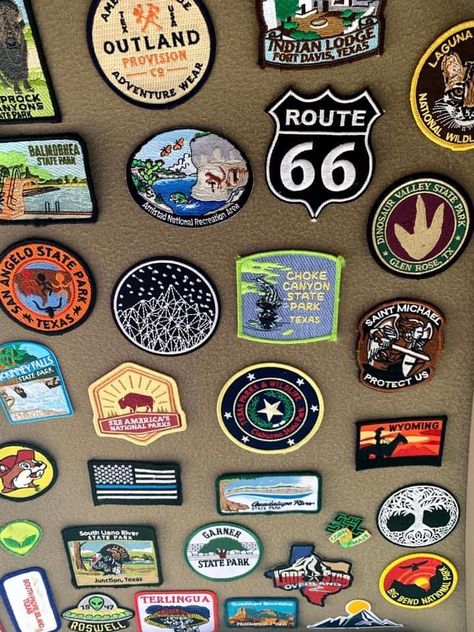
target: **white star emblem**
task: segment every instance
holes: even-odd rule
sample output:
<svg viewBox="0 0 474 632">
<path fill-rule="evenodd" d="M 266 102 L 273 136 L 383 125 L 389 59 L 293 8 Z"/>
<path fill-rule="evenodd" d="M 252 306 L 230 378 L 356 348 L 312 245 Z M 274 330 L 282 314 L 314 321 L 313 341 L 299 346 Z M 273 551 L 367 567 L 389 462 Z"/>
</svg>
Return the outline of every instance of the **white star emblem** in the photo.
<svg viewBox="0 0 474 632">
<path fill-rule="evenodd" d="M 304 385 L 304 380 L 300 378 L 301 379 L 296 380 L 296 384 L 300 386 Z"/>
<path fill-rule="evenodd" d="M 226 419 L 230 419 L 232 418 L 232 414 L 230 412 L 226 412 L 225 411 L 224 416 Z"/>
<path fill-rule="evenodd" d="M 274 404 L 270 404 L 265 398 L 264 400 L 265 404 L 264 408 L 257 411 L 258 412 L 266 415 L 270 423 L 274 416 L 283 416 L 283 413 L 279 409 L 280 401 L 275 402 Z"/>
<path fill-rule="evenodd" d="M 249 438 L 247 436 L 243 436 L 241 439 L 242 442 L 246 444 L 249 442 Z"/>
<path fill-rule="evenodd" d="M 319 411 L 319 407 L 316 405 L 312 405 L 311 407 L 311 411 L 314 412 L 315 412 Z"/>
<path fill-rule="evenodd" d="M 250 373 L 247 375 L 247 379 L 250 381 L 255 380 L 255 375 L 254 373 Z"/>
<path fill-rule="evenodd" d="M 288 445 L 289 446 L 293 446 L 295 443 L 295 441 L 291 439 L 290 439 L 287 441 Z"/>
</svg>

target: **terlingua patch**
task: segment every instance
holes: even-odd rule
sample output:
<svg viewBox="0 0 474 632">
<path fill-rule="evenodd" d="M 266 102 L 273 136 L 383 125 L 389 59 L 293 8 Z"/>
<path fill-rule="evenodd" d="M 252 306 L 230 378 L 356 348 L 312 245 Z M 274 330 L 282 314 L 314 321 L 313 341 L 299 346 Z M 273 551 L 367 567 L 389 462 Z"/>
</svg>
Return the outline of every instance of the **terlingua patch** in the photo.
<svg viewBox="0 0 474 632">
<path fill-rule="evenodd" d="M 320 389 L 310 376 L 302 371 L 287 365 L 272 363 L 264 363 L 250 366 L 240 371 L 229 379 L 220 392 L 217 404 L 217 414 L 220 426 L 229 439 L 237 445 L 252 452 L 276 454 L 294 451 L 301 447 L 311 439 L 318 430 L 324 416 L 324 403 Z"/>
<path fill-rule="evenodd" d="M 129 628 L 130 621 L 134 616 L 134 611 L 119 606 L 115 600 L 104 594 L 100 593 L 92 593 L 81 599 L 78 605 L 63 612 L 61 616 L 68 622 L 68 628 L 71 630 L 93 632 L 117 631 Z"/>
<path fill-rule="evenodd" d="M 447 417 L 442 416 L 422 417 L 418 417 L 395 419 L 387 419 L 357 422 L 356 459 L 356 470 L 362 470 L 383 467 L 396 467 L 408 465 L 424 465 L 441 466 L 447 421 Z"/>
<path fill-rule="evenodd" d="M 339 97 L 328 87 L 324 92 L 310 97 L 302 96 L 290 88 L 274 103 L 267 110 L 275 122 L 275 134 L 267 155 L 266 168 L 267 184 L 274 195 L 281 200 L 305 205 L 312 220 L 316 220 L 327 205 L 352 201 L 361 196 L 368 187 L 374 172 L 374 157 L 370 142 L 371 131 L 374 123 L 383 114 L 368 89 L 350 97 Z"/>
<path fill-rule="evenodd" d="M 297 627 L 298 623 L 298 600 L 291 598 L 233 598 L 225 600 L 224 611 L 225 625 L 230 627 L 249 628 L 283 628 L 292 629 Z"/>
<path fill-rule="evenodd" d="M 135 151 L 129 162 L 127 171 L 129 190 L 139 205 L 150 215 L 169 224 L 185 227 L 202 227 L 219 223 L 235 215 L 243 206 L 251 193 L 253 182 L 252 170 L 247 158 L 235 144 L 214 132 L 189 128 L 178 128 L 165 131 L 150 138 Z"/>
<path fill-rule="evenodd" d="M 97 207 L 90 175 L 86 145 L 78 135 L 69 136 L 52 136 L 9 139 L 0 141 L 0 222 L 8 224 L 27 222 L 96 221 Z"/>
<path fill-rule="evenodd" d="M 171 108 L 192 97 L 202 86 L 208 77 L 213 65 L 215 54 L 215 40 L 214 29 L 208 12 L 201 0 L 155 0 L 151 2 L 137 2 L 133 0 L 93 0 L 88 17 L 88 38 L 90 53 L 103 79 L 123 98 L 136 105 L 149 108 Z"/>
<path fill-rule="evenodd" d="M 390 187 L 377 202 L 373 210 L 368 226 L 369 244 L 376 260 L 382 267 L 397 275 L 413 278 L 422 278 L 431 276 L 442 272 L 456 261 L 468 244 L 472 233 L 472 203 L 468 195 L 458 184 L 444 176 L 425 174 L 419 174 L 402 179 Z"/>
<path fill-rule="evenodd" d="M 148 445 L 162 436 L 186 430 L 186 417 L 181 405 L 177 384 L 172 378 L 132 363 L 124 363 L 89 386 L 89 396 L 93 411 L 93 419 L 96 432 L 99 436 L 120 438 L 142 446 Z"/>
<path fill-rule="evenodd" d="M 190 534 L 186 540 L 184 547 L 185 558 L 190 567 L 198 574 L 213 581 L 231 581 L 245 576 L 255 570 L 260 561 L 263 554 L 263 549 L 261 541 L 255 533 L 239 524 L 224 522 L 217 522 L 204 525 Z"/>
<path fill-rule="evenodd" d="M 115 287 L 112 298 L 112 311 L 117 325 L 121 332 L 128 340 L 141 349 L 157 355 L 172 356 L 184 354 L 196 350 L 208 341 L 214 333 L 218 323 L 220 312 L 219 300 L 214 286 L 204 273 L 195 266 L 184 261 L 173 258 L 155 258 L 139 262 L 123 274 Z"/>
<path fill-rule="evenodd" d="M 219 477 L 216 482 L 217 502 L 217 509 L 222 515 L 239 514 L 249 514 L 308 513 L 318 513 L 321 508 L 321 476 L 314 472 L 275 472 L 273 473 L 236 474 L 226 474 Z"/>
<path fill-rule="evenodd" d="M 284 69 L 311 68 L 347 62 L 382 53 L 384 33 L 384 0 L 369 0 L 359 3 L 336 0 L 323 1 L 319 0 L 283 3 L 278 0 L 257 0 L 256 4 L 260 27 L 260 62 L 262 66 L 273 66 Z"/>
<path fill-rule="evenodd" d="M 193 631 L 198 632 L 218 632 L 218 609 L 217 596 L 213 592 L 205 590 L 183 590 L 179 591 L 150 591 L 136 593 L 134 598 L 138 625 L 138 632 L 156 632 L 156 628 L 179 632 Z"/>
<path fill-rule="evenodd" d="M 239 337 L 262 342 L 275 343 L 301 343 L 322 340 L 335 340 L 337 336 L 339 297 L 342 268 L 344 260 L 340 257 L 309 251 L 288 250 L 260 253 L 237 259 L 237 281 L 238 333 Z"/>
<path fill-rule="evenodd" d="M 428 49 L 421 58 L 416 68 L 412 82 L 410 98 L 413 115 L 418 126 L 425 136 L 437 144 L 455 151 L 474 149 L 474 19 L 457 25 L 441 35 Z"/>
<path fill-rule="evenodd" d="M 361 319 L 359 326 L 359 335 L 357 357 L 361 383 L 370 388 L 386 392 L 417 386 L 432 379 L 435 368 L 443 350 L 444 341 L 443 332 L 445 321 L 443 314 L 435 307 L 426 302 L 404 299 L 396 299 L 376 306 Z"/>
<path fill-rule="evenodd" d="M 88 317 L 93 307 L 95 296 L 94 280 L 87 266 L 72 250 L 54 242 L 42 240 L 21 241 L 10 246 L 0 254 L 0 306 L 10 318 L 28 329 L 48 335 L 58 335 L 77 327 Z"/>
<path fill-rule="evenodd" d="M 43 535 L 43 531 L 39 525 L 28 520 L 14 520 L 5 524 L 0 527 L 0 546 L 13 555 L 20 557 L 26 556 L 33 552 L 40 542 Z"/>
<path fill-rule="evenodd" d="M 454 565 L 447 559 L 438 555 L 427 553 L 423 554 L 412 554 L 399 558 L 387 566 L 381 574 L 379 585 L 382 596 L 393 605 L 404 608 L 415 609 L 429 608 L 438 605 L 452 595 L 456 588 L 458 580 L 458 574 Z"/>
<path fill-rule="evenodd" d="M 0 0 L 0 72 L 1 76 L 0 95 L 0 123 L 11 123 L 59 122 L 61 118 L 35 20 L 29 0 Z"/>
<path fill-rule="evenodd" d="M 49 348 L 42 344 L 25 341 L 15 341 L 0 345 L 0 403 L 9 422 L 14 425 L 31 422 L 68 417 L 74 413 L 57 358 Z"/>
<path fill-rule="evenodd" d="M 100 525 L 96 526 L 74 527 L 63 529 L 62 533 L 71 572 L 73 586 L 77 588 L 96 586 L 105 586 L 114 588 L 144 585 L 160 585 L 162 581 L 155 530 L 151 527 L 145 526 L 114 525 L 110 526 Z"/>
<path fill-rule="evenodd" d="M 55 461 L 43 450 L 29 444 L 21 443 L 8 443 L 0 445 L 0 498 L 18 502 L 32 500 L 47 492 L 55 484 L 57 477 L 57 469 Z"/>
</svg>

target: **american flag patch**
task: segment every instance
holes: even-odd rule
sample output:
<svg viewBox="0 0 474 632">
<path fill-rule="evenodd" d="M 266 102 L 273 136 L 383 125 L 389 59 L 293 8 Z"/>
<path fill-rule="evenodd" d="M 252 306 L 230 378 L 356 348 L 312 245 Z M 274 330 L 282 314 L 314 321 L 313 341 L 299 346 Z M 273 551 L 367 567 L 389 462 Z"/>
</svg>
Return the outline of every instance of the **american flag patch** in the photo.
<svg viewBox="0 0 474 632">
<path fill-rule="evenodd" d="M 99 460 L 93 460 L 88 462 L 90 480 L 92 493 L 95 505 L 108 504 L 116 504 L 120 505 L 133 504 L 182 505 L 182 497 L 180 467 L 176 464 L 135 461 Z"/>
</svg>

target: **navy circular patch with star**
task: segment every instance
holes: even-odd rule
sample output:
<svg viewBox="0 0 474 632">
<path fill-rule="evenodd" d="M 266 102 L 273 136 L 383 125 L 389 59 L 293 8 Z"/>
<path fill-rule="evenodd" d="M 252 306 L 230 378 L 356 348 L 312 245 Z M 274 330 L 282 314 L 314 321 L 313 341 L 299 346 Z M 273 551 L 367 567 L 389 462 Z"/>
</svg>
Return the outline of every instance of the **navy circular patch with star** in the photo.
<svg viewBox="0 0 474 632">
<path fill-rule="evenodd" d="M 247 450 L 260 453 L 280 453 L 294 451 L 309 441 L 317 431 L 323 419 L 324 405 L 321 391 L 313 380 L 301 370 L 283 364 L 265 363 L 247 367 L 230 378 L 220 392 L 217 407 L 217 415 L 223 431 L 234 443 Z"/>
</svg>

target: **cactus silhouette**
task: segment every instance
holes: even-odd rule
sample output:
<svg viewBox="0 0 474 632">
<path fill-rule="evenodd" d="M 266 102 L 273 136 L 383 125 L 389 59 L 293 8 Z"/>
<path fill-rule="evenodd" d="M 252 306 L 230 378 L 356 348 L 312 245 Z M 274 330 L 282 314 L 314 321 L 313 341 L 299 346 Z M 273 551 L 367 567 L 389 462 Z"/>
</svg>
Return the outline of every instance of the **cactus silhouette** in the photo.
<svg viewBox="0 0 474 632">
<path fill-rule="evenodd" d="M 395 224 L 395 234 L 401 245 L 411 258 L 417 260 L 421 260 L 431 252 L 438 242 L 441 236 L 444 220 L 444 203 L 441 203 L 436 210 L 429 227 L 427 221 L 427 212 L 426 205 L 421 195 L 418 195 L 416 205 L 416 214 L 413 233 L 408 232 L 402 225 Z"/>
</svg>

